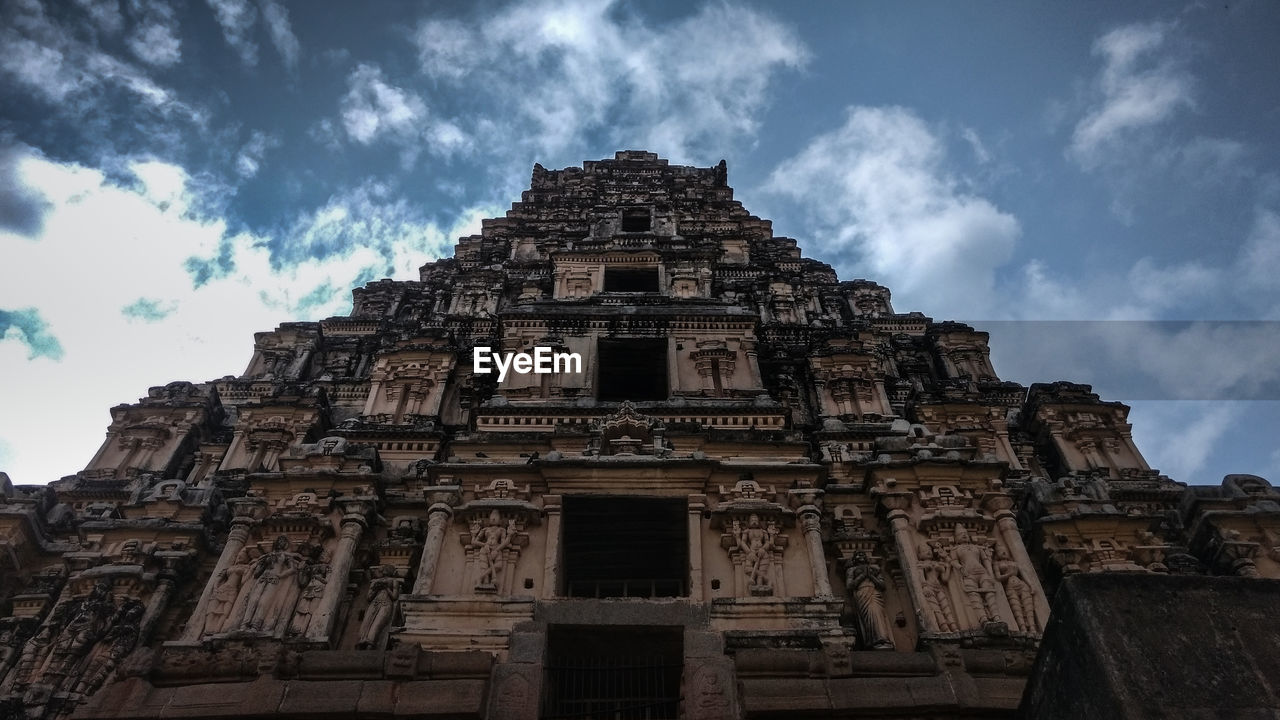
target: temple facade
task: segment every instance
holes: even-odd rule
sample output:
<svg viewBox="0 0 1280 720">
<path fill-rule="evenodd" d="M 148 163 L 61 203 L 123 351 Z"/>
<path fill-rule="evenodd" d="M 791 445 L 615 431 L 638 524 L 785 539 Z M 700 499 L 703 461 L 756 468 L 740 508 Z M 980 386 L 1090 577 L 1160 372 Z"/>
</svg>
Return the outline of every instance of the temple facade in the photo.
<svg viewBox="0 0 1280 720">
<path fill-rule="evenodd" d="M 650 152 L 620 151 L 615 158 L 552 171 L 537 166 L 521 199 L 411 281 L 382 280 L 354 290 L 352 314 L 257 333 L 243 374 L 153 387 L 140 402 L 113 407 L 105 442 L 83 471 L 39 487 L 0 481 L 0 718 L 525 718 L 1014 717 L 1062 579 L 1080 573 L 1183 574 L 1280 578 L 1280 491 L 1258 476 L 1230 475 L 1217 487 L 1189 487 L 1151 469 L 1132 439 L 1127 407 L 1067 381 L 1026 386 L 998 379 L 981 330 L 892 308 L 889 290 L 869 280 L 843 281 L 734 200 L 725 167 L 674 167 Z M 581 360 L 547 372 L 477 372 L 476 348 L 501 358 L 538 353 Z"/>
</svg>

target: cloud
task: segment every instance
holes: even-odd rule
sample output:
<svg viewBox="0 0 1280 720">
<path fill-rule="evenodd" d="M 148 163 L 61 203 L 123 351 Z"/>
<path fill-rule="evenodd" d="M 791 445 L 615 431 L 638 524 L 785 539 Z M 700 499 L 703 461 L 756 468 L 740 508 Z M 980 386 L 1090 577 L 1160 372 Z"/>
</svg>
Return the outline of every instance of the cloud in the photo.
<svg viewBox="0 0 1280 720">
<path fill-rule="evenodd" d="M 370 145 L 385 139 L 394 143 L 402 149 L 402 164 L 410 167 L 424 148 L 443 156 L 467 149 L 471 146 L 471 138 L 453 122 L 433 117 L 421 97 L 413 92 L 389 83 L 385 78 L 381 68 L 374 64 L 362 63 L 348 76 L 348 91 L 341 101 L 340 110 L 343 127 L 350 139 L 362 145 Z"/>
<path fill-rule="evenodd" d="M 809 55 L 793 30 L 751 7 L 706 4 L 691 16 L 656 27 L 626 13 L 612 0 L 574 0 L 516 5 L 480 22 L 431 19 L 420 24 L 414 35 L 422 71 L 436 81 L 461 86 L 493 107 L 477 125 L 487 128 L 493 142 L 518 143 L 544 159 L 590 144 L 596 138 L 615 147 L 648 147 L 677 162 L 691 161 L 735 148 L 758 132 L 758 115 L 767 104 L 767 91 L 779 71 L 803 67 Z"/>
<path fill-rule="evenodd" d="M 891 287 L 903 306 L 964 317 L 985 317 L 999 304 L 995 294 L 995 269 L 1008 262 L 1021 231 L 1018 220 L 984 198 L 963 191 L 961 179 L 950 169 L 944 145 L 936 133 L 912 111 L 898 107 L 851 107 L 842 128 L 815 137 L 797 155 L 781 163 L 768 178 L 765 191 L 792 200 L 809 211 L 808 225 L 817 253 L 833 261 L 844 276 L 870 277 Z"/>
<path fill-rule="evenodd" d="M 1196 485 L 1218 484 L 1216 478 L 1202 477 L 1206 462 L 1223 441 L 1228 431 L 1238 427 L 1246 409 L 1242 404 L 1198 401 L 1156 402 L 1136 404 L 1130 418 L 1134 428 L 1134 438 L 1149 463 L 1171 477 Z"/>
<path fill-rule="evenodd" d="M 168 303 L 158 300 L 146 298 L 138 298 L 137 300 L 123 307 L 120 312 L 130 321 L 139 321 L 152 323 L 160 321 L 172 314 L 177 307 L 177 303 Z"/>
<path fill-rule="evenodd" d="M 257 11 L 248 0 L 206 0 L 222 30 L 225 40 L 239 56 L 245 66 L 256 66 L 258 59 L 258 46 L 250 37 L 257 20 Z"/>
<path fill-rule="evenodd" d="M 286 67 L 291 71 L 296 69 L 298 62 L 300 51 L 299 43 L 291 28 L 288 12 L 282 5 L 274 0 L 262 0 L 262 12 L 271 40 Z"/>
<path fill-rule="evenodd" d="M 242 178 L 247 179 L 256 176 L 260 170 L 262 161 L 267 151 L 280 145 L 279 139 L 264 132 L 255 130 L 251 134 L 249 139 L 240 150 L 236 158 L 236 172 Z"/>
<path fill-rule="evenodd" d="M 63 350 L 58 338 L 48 332 L 48 324 L 42 319 L 38 310 L 34 307 L 17 310 L 0 310 L 0 342 L 14 340 L 29 347 L 28 359 L 46 357 L 56 361 L 62 358 Z"/>
<path fill-rule="evenodd" d="M 6 74 L 38 98 L 54 106 L 61 113 L 83 122 L 83 114 L 95 106 L 107 88 L 118 88 L 129 94 L 145 108 L 157 111 L 162 115 L 182 117 L 200 124 L 204 122 L 204 113 L 179 99 L 172 91 L 158 84 L 140 67 L 110 54 L 80 37 L 77 31 L 51 19 L 37 2 L 18 2 L 7 7 L 7 22 L 0 26 L 0 73 Z M 176 37 L 170 42 L 163 37 L 164 29 L 148 30 L 144 28 L 141 32 L 155 34 L 156 46 L 146 50 L 149 60 L 164 63 L 179 53 Z M 162 25 L 169 20 L 153 18 L 171 17 L 171 10 L 164 8 L 147 15 L 152 24 Z"/>
<path fill-rule="evenodd" d="M 1165 52 L 1173 25 L 1158 22 L 1126 25 L 1108 32 L 1095 42 L 1092 53 L 1103 58 L 1103 68 L 1093 84 L 1096 101 L 1075 127 L 1068 154 L 1086 170 L 1095 168 L 1106 161 L 1139 131 L 1167 121 L 1179 110 L 1193 107 L 1193 84 L 1190 76 L 1175 59 Z"/>
<path fill-rule="evenodd" d="M 172 7 L 160 3 L 136 0 L 130 4 L 138 18 L 136 26 L 127 41 L 128 48 L 140 60 L 155 67 L 167 67 L 176 64 L 181 58 L 181 42 L 177 36 L 178 24 Z"/>
<path fill-rule="evenodd" d="M 425 104 L 416 94 L 388 84 L 384 79 L 381 69 L 374 64 L 360 64 L 348 78 L 348 92 L 341 102 L 341 114 L 344 126 L 349 136 L 357 142 L 368 145 L 381 136 L 392 135 L 411 137 L 417 134 L 419 126 L 426 117 L 427 111 Z"/>
<path fill-rule="evenodd" d="M 20 162 L 24 154 L 13 148 L 0 148 L 0 230 L 7 230 L 26 237 L 35 237 L 43 227 L 45 213 L 52 207 L 39 191 L 32 188 L 23 180 Z"/>
</svg>

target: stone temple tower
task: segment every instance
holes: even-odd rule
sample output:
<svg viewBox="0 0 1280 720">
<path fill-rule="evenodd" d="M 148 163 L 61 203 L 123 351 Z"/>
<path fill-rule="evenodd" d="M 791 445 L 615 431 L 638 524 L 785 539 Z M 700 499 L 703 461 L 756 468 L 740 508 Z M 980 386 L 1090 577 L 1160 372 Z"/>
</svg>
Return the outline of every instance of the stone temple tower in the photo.
<svg viewBox="0 0 1280 720">
<path fill-rule="evenodd" d="M 0 717 L 9 718 L 465 718 L 1013 717 L 1049 620 L 1051 599 L 1070 576 L 1106 572 L 1280 577 L 1280 493 L 1261 477 L 1230 475 L 1220 487 L 1188 488 L 1150 468 L 1132 440 L 1125 407 L 1065 381 L 1026 387 L 997 378 L 983 331 L 893 309 L 888 289 L 867 280 L 843 281 L 734 200 L 725 167 L 674 167 L 650 152 L 629 151 L 556 171 L 537 166 L 521 199 L 411 281 L 381 280 L 355 290 L 352 314 L 258 332 L 242 375 L 153 387 L 138 403 L 115 406 L 105 442 L 83 471 L 45 486 L 0 486 Z M 528 372 L 538 357 L 554 359 L 553 372 Z"/>
</svg>

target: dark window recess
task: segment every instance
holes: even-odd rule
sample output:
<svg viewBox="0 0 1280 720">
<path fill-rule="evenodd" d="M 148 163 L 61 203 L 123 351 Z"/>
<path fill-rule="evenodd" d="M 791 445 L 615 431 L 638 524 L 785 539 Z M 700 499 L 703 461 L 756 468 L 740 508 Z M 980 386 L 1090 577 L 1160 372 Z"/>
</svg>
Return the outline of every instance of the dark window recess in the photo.
<svg viewBox="0 0 1280 720">
<path fill-rule="evenodd" d="M 604 275 L 604 292 L 614 292 L 659 293 L 659 277 L 658 268 L 623 268 L 606 268 Z"/>
<path fill-rule="evenodd" d="M 614 720 L 643 720 L 676 719 L 679 714 L 679 695 L 683 656 L 682 628 L 663 627 L 565 626 L 552 625 L 548 633 L 548 662 L 540 716 L 545 720 L 603 718 Z"/>
<path fill-rule="evenodd" d="M 564 499 L 563 511 L 565 594 L 571 597 L 609 598 L 622 597 L 681 597 L 687 594 L 688 559 L 687 503 L 681 499 L 622 497 L 570 497 Z"/>
<path fill-rule="evenodd" d="M 621 228 L 623 232 L 648 232 L 651 228 L 651 217 L 650 212 L 646 209 L 639 210 L 628 210 L 623 212 L 622 219 Z"/>
<path fill-rule="evenodd" d="M 667 341 L 663 339 L 600 339 L 597 346 L 598 364 L 598 401 L 659 401 L 668 399 L 667 370 Z"/>
</svg>

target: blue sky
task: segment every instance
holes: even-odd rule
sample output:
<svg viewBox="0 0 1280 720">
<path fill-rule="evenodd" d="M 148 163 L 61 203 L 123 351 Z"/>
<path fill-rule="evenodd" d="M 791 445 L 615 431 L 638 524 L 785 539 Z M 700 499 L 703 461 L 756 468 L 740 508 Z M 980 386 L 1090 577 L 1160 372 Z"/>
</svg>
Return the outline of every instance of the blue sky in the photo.
<svg viewBox="0 0 1280 720">
<path fill-rule="evenodd" d="M 1180 481 L 1216 484 L 1227 471 L 1280 477 L 1280 362 L 1280 82 L 1280 5 L 1273 3 L 851 3 L 777 4 L 725 2 L 339 3 L 220 0 L 168 4 L 144 0 L 7 1 L 0 10 L 0 467 L 18 483 L 45 483 L 83 467 L 101 442 L 112 405 L 135 401 L 152 385 L 240 374 L 250 358 L 253 332 L 348 311 L 352 285 L 384 277 L 405 279 L 519 196 L 534 162 L 558 168 L 643 148 L 680 163 L 708 166 L 725 157 L 739 200 L 847 278 L 869 277 L 893 289 L 895 309 L 990 326 L 997 371 L 1020 382 L 1068 379 L 1094 383 L 1107 398 L 1132 402 L 1136 439 L 1150 462 Z"/>
</svg>

